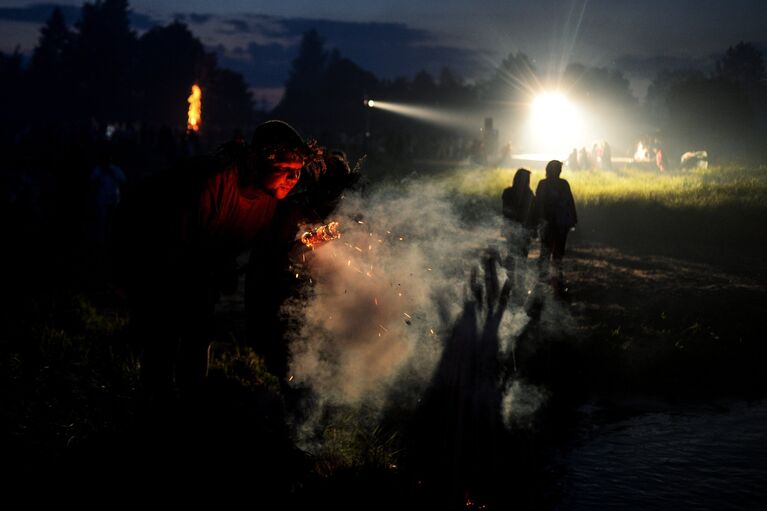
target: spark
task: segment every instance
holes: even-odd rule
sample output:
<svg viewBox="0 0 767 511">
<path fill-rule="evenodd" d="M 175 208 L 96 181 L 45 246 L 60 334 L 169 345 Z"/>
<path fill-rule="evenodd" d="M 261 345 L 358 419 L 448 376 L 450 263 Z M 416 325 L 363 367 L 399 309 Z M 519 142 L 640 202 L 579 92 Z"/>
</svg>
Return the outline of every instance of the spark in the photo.
<svg viewBox="0 0 767 511">
<path fill-rule="evenodd" d="M 292 382 L 294 378 L 293 374 L 292 376 L 291 374 L 288 379 L 288 382 Z"/>
<path fill-rule="evenodd" d="M 384 332 L 388 332 L 388 329 L 387 328 L 380 324 L 378 325 Z"/>
<path fill-rule="evenodd" d="M 374 298 L 374 302 L 377 307 L 379 304 L 377 298 Z"/>
<path fill-rule="evenodd" d="M 413 317 L 408 314 L 403 312 L 403 315 L 409 319 L 413 319 L 411 318 Z"/>
<path fill-rule="evenodd" d="M 360 252 L 361 253 L 364 251 L 360 248 L 356 246 L 354 246 L 354 249 Z"/>
</svg>

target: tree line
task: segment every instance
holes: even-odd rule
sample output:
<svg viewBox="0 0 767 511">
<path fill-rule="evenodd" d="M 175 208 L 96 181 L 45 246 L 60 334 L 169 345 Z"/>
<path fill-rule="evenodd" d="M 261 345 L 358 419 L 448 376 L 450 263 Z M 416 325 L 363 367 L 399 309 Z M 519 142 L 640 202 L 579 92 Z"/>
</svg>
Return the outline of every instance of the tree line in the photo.
<svg viewBox="0 0 767 511">
<path fill-rule="evenodd" d="M 436 77 L 424 70 L 411 78 L 382 79 L 342 55 L 337 49 L 328 49 L 321 35 L 312 29 L 303 35 L 279 104 L 270 112 L 258 112 L 242 75 L 219 66 L 216 59 L 181 21 L 153 28 L 139 36 L 130 28 L 128 0 L 100 0 L 82 5 L 80 20 L 70 29 L 60 10 L 55 8 L 40 32 L 40 38 L 26 67 L 20 54 L 0 54 L 0 108 L 5 132 L 31 123 L 64 126 L 92 123 L 137 123 L 154 126 L 185 126 L 187 97 L 191 83 L 199 83 L 204 91 L 204 125 L 215 126 L 224 132 L 249 128 L 267 115 L 286 119 L 305 132 L 338 143 L 362 137 L 371 130 L 370 115 L 361 104 L 364 97 L 457 110 L 503 112 L 512 119 L 523 114 L 518 106 L 530 101 L 531 92 L 545 80 L 535 62 L 523 53 L 510 53 L 489 76 L 469 83 L 446 66 Z M 653 131 L 670 145 L 686 149 L 706 148 L 727 155 L 762 154 L 761 143 L 767 133 L 767 86 L 763 55 L 752 43 L 741 42 L 725 50 L 710 73 L 697 70 L 672 70 L 660 72 L 650 85 L 644 103 L 634 97 L 627 79 L 620 71 L 571 63 L 559 79 L 572 96 L 595 112 L 602 112 L 632 122 L 638 136 Z M 379 117 L 374 128 L 381 135 L 423 138 L 444 135 L 446 129 L 388 115 Z"/>
</svg>

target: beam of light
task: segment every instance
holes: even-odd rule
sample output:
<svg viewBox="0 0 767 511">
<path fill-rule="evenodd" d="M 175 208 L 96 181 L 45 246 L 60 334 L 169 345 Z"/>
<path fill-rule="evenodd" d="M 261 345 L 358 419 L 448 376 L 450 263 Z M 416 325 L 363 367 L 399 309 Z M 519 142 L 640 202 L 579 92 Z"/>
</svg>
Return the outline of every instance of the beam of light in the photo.
<svg viewBox="0 0 767 511">
<path fill-rule="evenodd" d="M 553 71 L 556 77 L 560 80 L 571 61 L 575 46 L 578 40 L 582 23 L 589 1 L 585 0 L 580 8 L 580 12 L 577 15 L 577 19 L 573 24 L 573 19 L 577 13 L 579 0 L 571 0 L 570 7 L 565 25 L 562 30 L 561 51 L 558 64 L 558 68 Z"/>
<path fill-rule="evenodd" d="M 191 89 L 191 93 L 187 100 L 189 104 L 188 115 L 188 122 L 187 129 L 191 132 L 199 132 L 201 125 L 201 99 L 202 95 L 201 88 L 196 84 L 194 84 Z"/>
<path fill-rule="evenodd" d="M 382 110 L 396 114 L 417 119 L 424 122 L 445 126 L 465 129 L 470 130 L 475 130 L 479 120 L 465 114 L 421 106 L 390 102 L 370 99 L 366 101 L 368 107 Z"/>
</svg>

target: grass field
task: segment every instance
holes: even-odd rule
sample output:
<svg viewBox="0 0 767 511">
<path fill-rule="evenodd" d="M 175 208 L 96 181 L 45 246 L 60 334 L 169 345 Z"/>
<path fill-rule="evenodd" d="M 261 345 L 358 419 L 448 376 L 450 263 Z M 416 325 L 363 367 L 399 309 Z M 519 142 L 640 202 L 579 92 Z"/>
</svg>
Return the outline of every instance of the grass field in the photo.
<svg viewBox="0 0 767 511">
<path fill-rule="evenodd" d="M 661 174 L 657 171 L 631 167 L 614 171 L 564 171 L 562 177 L 568 181 L 579 205 L 587 207 L 622 202 L 650 202 L 673 208 L 705 208 L 735 205 L 758 208 L 767 208 L 767 166 L 749 167 L 732 165 L 685 171 L 668 172 Z M 510 186 L 516 169 L 503 167 L 491 169 L 479 169 L 452 173 L 442 178 L 445 185 L 461 193 L 495 200 L 499 198 L 503 189 Z M 543 170 L 533 170 L 531 185 L 534 191 L 539 180 L 545 176 Z"/>
</svg>

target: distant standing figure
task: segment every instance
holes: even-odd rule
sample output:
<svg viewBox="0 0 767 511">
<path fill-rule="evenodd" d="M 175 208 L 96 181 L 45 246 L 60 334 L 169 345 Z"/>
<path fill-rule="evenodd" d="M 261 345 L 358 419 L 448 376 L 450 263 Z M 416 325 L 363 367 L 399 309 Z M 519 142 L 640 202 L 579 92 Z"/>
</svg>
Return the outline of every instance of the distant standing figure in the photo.
<svg viewBox="0 0 767 511">
<path fill-rule="evenodd" d="M 556 270 L 556 275 L 552 276 L 555 284 L 561 288 L 563 283 L 562 264 L 568 232 L 577 224 L 577 216 L 573 196 L 568 182 L 560 177 L 562 169 L 562 161 L 552 160 L 546 165 L 546 178 L 539 182 L 536 192 L 535 215 L 541 230 L 541 239 L 540 270 L 542 276 L 548 276 L 550 260 Z"/>
<path fill-rule="evenodd" d="M 586 170 L 591 169 L 591 163 L 590 158 L 588 152 L 585 147 L 582 147 L 578 155 L 578 165 L 581 170 Z"/>
<path fill-rule="evenodd" d="M 656 149 L 656 156 L 655 154 L 656 165 L 658 168 L 660 172 L 665 172 L 666 169 L 665 158 L 662 148 L 661 149 L 660 147 Z"/>
<path fill-rule="evenodd" d="M 578 170 L 579 168 L 578 157 L 578 152 L 577 148 L 573 148 L 572 152 L 569 154 L 567 162 L 568 168 L 571 170 Z"/>
<path fill-rule="evenodd" d="M 504 220 L 504 233 L 508 243 L 508 255 L 506 267 L 514 275 L 514 291 L 521 291 L 524 276 L 521 270 L 524 263 L 527 259 L 532 236 L 534 195 L 530 187 L 530 171 L 521 167 L 515 174 L 512 185 L 502 192 L 502 209 Z"/>
<path fill-rule="evenodd" d="M 605 140 L 603 147 L 603 156 L 602 154 L 603 162 L 603 169 L 608 171 L 612 170 L 612 159 L 611 148 L 609 144 Z"/>
<path fill-rule="evenodd" d="M 112 162 L 108 150 L 104 148 L 100 155 L 99 162 L 93 169 L 89 177 L 94 215 L 93 222 L 92 240 L 98 244 L 102 244 L 106 242 L 109 236 L 109 230 L 114 212 L 120 201 L 122 187 L 126 181 L 125 175 L 121 168 Z"/>
</svg>

